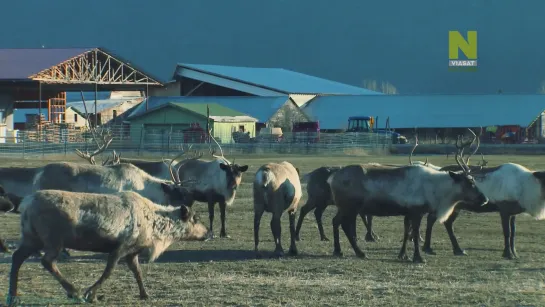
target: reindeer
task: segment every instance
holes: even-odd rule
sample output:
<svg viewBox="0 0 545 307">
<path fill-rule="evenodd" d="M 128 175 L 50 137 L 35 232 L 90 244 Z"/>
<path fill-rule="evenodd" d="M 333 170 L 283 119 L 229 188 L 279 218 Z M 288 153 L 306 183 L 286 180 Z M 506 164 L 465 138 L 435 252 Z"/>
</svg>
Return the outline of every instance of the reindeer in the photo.
<svg viewBox="0 0 545 307">
<path fill-rule="evenodd" d="M 256 257 L 262 257 L 258 251 L 259 239 L 259 230 L 261 218 L 265 211 L 272 213 L 271 228 L 276 246 L 275 251 L 275 256 L 282 257 L 284 253 L 281 243 L 281 224 L 280 220 L 284 211 L 287 211 L 289 218 L 291 242 L 289 252 L 292 255 L 297 255 L 298 253 L 295 241 L 295 213 L 298 207 L 298 203 L 302 196 L 302 192 L 298 170 L 290 163 L 286 161 L 279 163 L 269 163 L 262 166 L 257 170 L 253 184 L 254 212 L 254 236 Z"/>
<path fill-rule="evenodd" d="M 490 199 L 489 203 L 481 207 L 477 207 L 471 203 L 463 202 L 455 208 L 444 224 L 452 245 L 454 255 L 467 255 L 465 251 L 461 249 L 453 232 L 453 224 L 462 209 L 477 213 L 499 212 L 504 236 L 504 250 L 502 256 L 509 260 L 518 258 L 515 246 L 515 233 L 516 229 L 515 216 L 521 213 L 526 213 L 539 220 L 545 219 L 545 171 L 532 171 L 521 165 L 513 163 L 507 163 L 492 167 L 487 167 L 487 162 L 481 153 L 482 161 L 480 165 L 471 168 L 478 188 Z M 427 221 L 426 238 L 423 249 L 427 254 L 435 254 L 431 247 L 431 235 L 433 226 L 437 218 L 435 214 L 429 214 Z M 450 165 L 448 169 L 454 169 Z M 471 155 L 467 157 L 468 162 Z"/>
<path fill-rule="evenodd" d="M 163 204 L 180 205 L 185 203 L 189 188 L 182 185 L 197 182 L 193 179 L 185 180 L 180 180 L 177 169 L 172 166 L 176 160 L 183 156 L 187 152 L 183 152 L 172 160 L 168 167 L 171 169 L 171 177 L 172 181 L 165 180 L 154 177 L 133 165 L 124 163 L 112 166 L 88 165 L 66 162 L 51 163 L 45 166 L 39 171 L 34 180 L 34 190 L 50 189 L 67 191 L 80 192 L 111 194 L 123 191 L 134 191 L 156 203 Z M 55 181 L 50 179 L 55 177 Z"/>
<path fill-rule="evenodd" d="M 195 159 L 187 160 L 179 163 L 179 175 L 182 180 L 190 178 L 195 178 L 199 183 L 195 185 L 190 189 L 190 193 L 186 202 L 188 206 L 192 207 L 194 201 L 207 202 L 208 206 L 210 225 L 210 231 L 213 232 L 214 210 L 215 203 L 219 203 L 221 224 L 220 238 L 229 238 L 226 231 L 225 219 L 226 217 L 226 207 L 231 205 L 234 201 L 237 190 L 241 183 L 242 178 L 242 174 L 248 170 L 248 165 L 239 165 L 229 161 L 224 157 L 222 148 L 212 135 L 210 130 L 208 132 L 210 139 L 214 141 L 220 151 L 221 156 L 215 155 L 215 150 L 210 149 L 210 154 L 214 159 L 210 161 L 209 160 Z"/>
<path fill-rule="evenodd" d="M 342 167 L 331 167 L 323 166 L 303 176 L 301 183 L 307 183 L 307 188 L 308 200 L 301 208 L 295 232 L 296 241 L 300 240 L 299 235 L 304 218 L 311 210 L 315 208 L 314 213 L 318 227 L 321 241 L 329 241 L 324 232 L 322 222 L 322 215 L 326 207 L 333 204 L 331 193 L 327 180 L 330 175 L 340 169 Z M 365 240 L 369 242 L 375 242 L 379 237 L 372 231 L 372 215 L 366 215 L 361 214 L 361 217 L 367 230 Z"/>
<path fill-rule="evenodd" d="M 209 231 L 198 219 L 191 210 L 185 206 L 175 207 L 159 205 L 133 191 L 125 191 L 109 195 L 51 190 L 41 190 L 24 198 L 20 207 L 21 215 L 21 244 L 12 256 L 8 298 L 8 306 L 17 305 L 18 272 L 23 262 L 32 254 L 42 249 L 45 253 L 41 261 L 42 265 L 58 280 L 69 298 L 82 299 L 78 289 L 63 276 L 57 267 L 56 261 L 63 247 L 84 251 L 108 253 L 107 265 L 101 277 L 84 294 L 83 298 L 89 302 L 95 302 L 96 292 L 107 279 L 120 259 L 125 259 L 137 282 L 141 300 L 149 297 L 144 287 L 137 254 L 146 249 L 151 249 L 150 262 L 152 262 L 164 252 L 176 240 L 204 240 Z"/>
<path fill-rule="evenodd" d="M 388 168 L 378 165 L 350 165 L 344 167 L 328 178 L 328 182 L 331 188 L 333 199 L 338 209 L 337 213 L 333 220 L 334 246 L 334 255 L 342 256 L 339 240 L 339 226 L 341 225 L 356 255 L 361 258 L 366 258 L 365 253 L 357 246 L 355 228 L 355 220 L 359 212 L 376 216 L 404 216 L 404 235 L 403 244 L 398 257 L 407 260 L 406 249 L 410 224 L 414 233 L 418 235 L 422 216 L 428 212 L 435 212 L 440 222 L 444 222 L 450 215 L 459 202 L 466 201 L 478 206 L 485 204 L 489 201 L 476 186 L 474 180 L 469 174 L 469 169 L 460 165 L 464 172 L 450 172 L 438 171 L 431 168 L 418 165 L 405 166 L 394 168 Z M 414 236 L 414 250 L 413 263 L 425 262 L 420 253 L 419 236 Z M 464 161 L 457 160 L 458 164 Z"/>
</svg>

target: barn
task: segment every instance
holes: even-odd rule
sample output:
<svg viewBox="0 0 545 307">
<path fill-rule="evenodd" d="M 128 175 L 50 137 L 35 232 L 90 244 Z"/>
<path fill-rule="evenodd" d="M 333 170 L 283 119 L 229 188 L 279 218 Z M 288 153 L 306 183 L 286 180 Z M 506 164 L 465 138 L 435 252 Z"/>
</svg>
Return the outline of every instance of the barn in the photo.
<svg viewBox="0 0 545 307">
<path fill-rule="evenodd" d="M 468 128 L 475 128 L 482 127 L 486 131 L 482 141 L 489 142 L 499 142 L 504 135 L 513 135 L 514 139 L 521 142 L 527 139 L 543 140 L 545 136 L 545 124 L 544 120 L 545 102 L 545 95 L 533 94 L 483 94 L 481 95 L 364 95 L 322 96 L 314 99 L 304 106 L 303 110 L 313 119 L 319 121 L 322 129 L 332 130 L 347 129 L 347 119 L 352 116 L 367 116 L 378 117 L 377 124 L 379 128 L 385 128 L 387 119 L 389 119 L 389 127 L 402 134 L 412 136 L 417 128 L 419 139 L 439 139 L 451 138 Z"/>
<path fill-rule="evenodd" d="M 209 107 L 210 115 L 210 125 L 211 133 L 218 142 L 224 143 L 228 143 L 232 142 L 232 134 L 239 131 L 249 133 L 251 137 L 255 137 L 255 130 L 257 119 L 241 112 L 226 107 L 216 103 L 190 103 L 186 102 L 172 101 L 160 105 L 146 112 L 130 116 L 131 138 L 134 142 L 140 142 L 142 139 L 144 144 L 149 145 L 159 142 L 164 142 L 165 138 L 169 139 L 176 138 L 181 143 L 200 143 L 204 141 L 204 135 L 207 125 L 207 106 Z"/>
<path fill-rule="evenodd" d="M 147 104 L 149 112 L 166 104 L 174 102 L 178 103 L 205 104 L 213 103 L 248 115 L 257 119 L 260 127 L 269 124 L 273 126 L 280 127 L 285 131 L 290 131 L 292 122 L 297 121 L 302 122 L 309 121 L 309 117 L 299 108 L 292 98 L 286 95 L 282 96 L 268 96 L 264 97 L 254 96 L 173 96 L 169 97 L 153 96 L 149 97 L 132 112 L 126 119 L 133 124 L 133 118 L 142 114 L 146 113 L 146 104 Z"/>
<path fill-rule="evenodd" d="M 150 89 L 150 96 L 263 96 L 289 96 L 299 106 L 319 95 L 383 95 L 382 93 L 313 76 L 281 68 L 270 68 L 193 64 L 177 64 L 172 80 L 162 88 Z"/>
</svg>

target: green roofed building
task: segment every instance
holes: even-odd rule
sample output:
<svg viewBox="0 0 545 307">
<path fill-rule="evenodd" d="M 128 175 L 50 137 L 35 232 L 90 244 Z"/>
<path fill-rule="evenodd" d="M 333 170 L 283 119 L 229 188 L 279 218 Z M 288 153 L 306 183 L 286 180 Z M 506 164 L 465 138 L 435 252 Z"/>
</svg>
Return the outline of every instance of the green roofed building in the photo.
<svg viewBox="0 0 545 307">
<path fill-rule="evenodd" d="M 168 142 L 183 143 L 183 130 L 190 128 L 193 125 L 198 125 L 206 130 L 207 108 L 207 104 L 210 111 L 210 126 L 212 134 L 217 141 L 223 143 L 233 143 L 232 134 L 236 131 L 242 131 L 249 134 L 250 137 L 255 137 L 255 131 L 257 119 L 241 112 L 231 109 L 215 103 L 206 104 L 202 103 L 182 103 L 171 102 L 167 103 L 130 118 L 131 138 L 133 142 L 144 143 L 143 147 L 152 146 L 163 143 L 166 137 Z"/>
</svg>

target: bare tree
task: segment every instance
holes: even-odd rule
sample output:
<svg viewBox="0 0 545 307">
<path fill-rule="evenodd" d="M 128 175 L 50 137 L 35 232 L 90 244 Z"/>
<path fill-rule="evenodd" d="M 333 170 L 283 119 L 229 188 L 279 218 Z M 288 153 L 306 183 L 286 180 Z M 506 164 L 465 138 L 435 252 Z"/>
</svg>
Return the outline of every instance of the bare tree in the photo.
<svg viewBox="0 0 545 307">
<path fill-rule="evenodd" d="M 379 92 L 381 92 L 385 94 L 394 95 L 399 94 L 399 93 L 396 87 L 388 81 L 381 81 L 379 84 L 376 80 L 366 79 L 363 82 L 363 87 L 367 89 Z"/>
<path fill-rule="evenodd" d="M 307 122 L 308 118 L 294 106 L 288 104 L 281 108 L 274 118 L 269 121 L 275 127 L 283 128 L 282 129 L 283 132 L 291 132 L 294 123 L 299 122 Z"/>
</svg>

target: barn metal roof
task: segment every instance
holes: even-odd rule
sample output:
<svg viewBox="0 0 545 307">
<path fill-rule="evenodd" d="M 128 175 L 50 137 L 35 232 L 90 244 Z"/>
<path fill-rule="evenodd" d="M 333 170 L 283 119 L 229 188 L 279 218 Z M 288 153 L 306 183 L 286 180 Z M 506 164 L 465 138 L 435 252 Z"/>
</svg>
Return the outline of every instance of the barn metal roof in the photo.
<svg viewBox="0 0 545 307">
<path fill-rule="evenodd" d="M 0 80 L 20 80 L 27 79 L 31 76 L 58 64 L 94 49 L 95 48 L 75 48 L 53 49 L 0 49 Z"/>
<path fill-rule="evenodd" d="M 195 64 L 187 64 L 179 63 L 174 76 L 182 76 L 230 88 L 236 85 L 234 82 L 270 91 L 265 94 L 255 93 L 257 95 L 263 96 L 268 95 L 305 94 L 333 94 L 356 95 L 383 95 L 382 93 L 313 76 L 281 68 L 263 68 L 213 65 Z"/>
<path fill-rule="evenodd" d="M 261 97 L 257 96 L 247 96 L 241 97 L 227 96 L 163 96 L 152 96 L 147 98 L 148 100 L 148 112 L 152 111 L 152 110 L 168 103 L 194 103 L 207 104 L 214 103 L 249 115 L 257 119 L 261 122 L 265 122 L 269 119 L 289 100 L 288 96 Z M 142 114 L 146 113 L 146 102 L 145 100 L 126 118 L 129 120 Z"/>
<path fill-rule="evenodd" d="M 322 96 L 316 98 L 303 107 L 304 112 L 319 121 L 321 129 L 346 129 L 349 116 L 379 116 L 378 126 L 382 127 L 385 123 L 386 118 L 390 117 L 390 127 L 395 128 L 457 128 L 502 125 L 519 125 L 525 127 L 530 126 L 538 116 L 545 111 L 545 95 L 538 95 L 497 94 L 493 95 L 387 95 L 347 96 Z"/>
<path fill-rule="evenodd" d="M 97 112 L 101 112 L 108 109 L 115 107 L 124 103 L 128 101 L 131 102 L 137 102 L 139 98 L 133 98 L 135 99 L 127 98 L 119 98 L 117 99 L 109 99 L 97 100 Z M 67 103 L 66 108 L 72 108 L 82 114 L 85 114 L 85 107 L 82 101 L 78 101 L 72 102 Z M 94 113 L 94 100 L 90 100 L 85 102 L 85 104 L 89 113 Z"/>
</svg>

